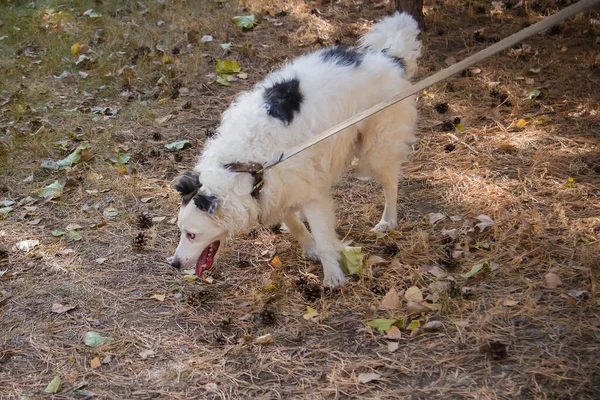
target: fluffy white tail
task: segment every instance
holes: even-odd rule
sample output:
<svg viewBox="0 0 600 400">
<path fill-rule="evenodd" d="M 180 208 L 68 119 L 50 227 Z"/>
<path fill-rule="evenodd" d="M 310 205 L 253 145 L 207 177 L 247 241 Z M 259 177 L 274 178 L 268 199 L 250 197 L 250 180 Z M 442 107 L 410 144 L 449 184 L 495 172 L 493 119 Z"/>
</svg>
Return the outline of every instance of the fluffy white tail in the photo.
<svg viewBox="0 0 600 400">
<path fill-rule="evenodd" d="M 370 31 L 361 38 L 360 42 L 360 46 L 364 48 L 369 48 L 376 51 L 383 51 L 388 55 L 402 59 L 404 63 L 406 76 L 408 78 L 412 77 L 417 71 L 417 60 L 421 55 L 421 42 L 418 38 L 420 31 L 417 23 L 410 14 L 396 12 L 394 15 L 386 17 L 373 25 Z"/>
</svg>

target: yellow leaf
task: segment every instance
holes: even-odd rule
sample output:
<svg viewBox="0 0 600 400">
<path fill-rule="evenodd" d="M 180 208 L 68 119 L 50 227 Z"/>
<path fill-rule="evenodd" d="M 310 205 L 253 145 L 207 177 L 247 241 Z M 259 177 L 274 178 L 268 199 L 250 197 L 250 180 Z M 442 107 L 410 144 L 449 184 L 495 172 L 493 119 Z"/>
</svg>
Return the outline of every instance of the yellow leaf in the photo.
<svg viewBox="0 0 600 400">
<path fill-rule="evenodd" d="M 163 302 L 164 301 L 166 296 L 163 294 L 155 294 L 150 297 L 154 299 L 155 299 L 161 302 Z"/>
<path fill-rule="evenodd" d="M 271 260 L 270 264 L 275 268 L 278 269 L 282 268 L 282 263 L 279 257 L 277 256 L 276 256 Z"/>
<path fill-rule="evenodd" d="M 526 125 L 527 123 L 527 121 L 523 119 L 520 119 L 516 124 L 517 127 L 521 127 Z"/>
<path fill-rule="evenodd" d="M 121 175 L 125 175 L 127 172 L 127 168 L 123 166 L 117 168 L 117 173 Z"/>
<path fill-rule="evenodd" d="M 319 313 L 313 308 L 309 306 L 306 306 L 306 308 L 307 312 L 303 315 L 303 318 L 306 320 L 315 320 L 316 317 L 318 317 Z"/>
<path fill-rule="evenodd" d="M 92 359 L 90 363 L 90 367 L 93 368 L 97 368 L 101 366 L 101 360 L 97 357 L 93 359 Z"/>
<path fill-rule="evenodd" d="M 421 325 L 419 320 L 413 320 L 411 322 L 406 329 L 412 331 L 418 328 L 420 328 Z"/>
<path fill-rule="evenodd" d="M 79 53 L 79 49 L 80 43 L 78 42 L 71 46 L 71 54 L 74 55 L 78 55 Z"/>
<path fill-rule="evenodd" d="M 167 98 L 163 98 L 158 101 L 160 104 L 164 104 L 168 102 L 169 100 L 168 96 Z"/>
<path fill-rule="evenodd" d="M 165 64 L 170 64 L 174 62 L 174 59 L 171 57 L 166 53 L 164 53 L 162 57 L 162 63 Z"/>
<path fill-rule="evenodd" d="M 265 290 L 269 291 L 273 291 L 277 289 L 276 285 L 272 283 L 270 284 L 269 285 L 265 287 Z"/>
</svg>

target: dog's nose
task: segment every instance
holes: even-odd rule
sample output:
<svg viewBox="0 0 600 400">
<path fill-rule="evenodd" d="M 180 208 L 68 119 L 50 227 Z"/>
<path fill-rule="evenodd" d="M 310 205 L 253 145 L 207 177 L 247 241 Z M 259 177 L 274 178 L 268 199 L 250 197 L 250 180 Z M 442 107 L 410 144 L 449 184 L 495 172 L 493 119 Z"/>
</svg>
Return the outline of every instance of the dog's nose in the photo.
<svg viewBox="0 0 600 400">
<path fill-rule="evenodd" d="M 179 259 L 175 258 L 173 258 L 173 260 L 171 262 L 171 266 L 177 269 L 180 269 L 181 265 Z"/>
</svg>

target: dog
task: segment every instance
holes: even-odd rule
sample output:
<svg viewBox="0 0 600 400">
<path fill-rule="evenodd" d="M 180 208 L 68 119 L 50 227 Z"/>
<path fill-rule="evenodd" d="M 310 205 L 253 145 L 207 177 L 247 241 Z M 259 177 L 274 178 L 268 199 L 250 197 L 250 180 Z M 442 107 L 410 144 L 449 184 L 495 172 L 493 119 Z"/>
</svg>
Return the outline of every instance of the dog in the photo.
<svg viewBox="0 0 600 400">
<path fill-rule="evenodd" d="M 417 108 L 414 97 L 408 98 L 342 131 L 328 139 L 263 172 L 262 165 L 279 157 L 284 152 L 335 125 L 411 86 L 410 79 L 417 70 L 417 60 L 421 55 L 418 25 L 410 15 L 397 13 L 374 24 L 354 48 L 328 47 L 299 57 L 273 72 L 250 90 L 239 95 L 224 113 L 216 135 L 207 142 L 193 171 L 185 173 L 176 179 L 173 187 L 183 196 L 178 218 L 181 238 L 170 265 L 177 268 L 195 268 L 197 277 L 215 265 L 225 239 L 232 232 L 246 232 L 261 224 L 269 226 L 282 222 L 297 239 L 308 259 L 321 261 L 323 268 L 323 285 L 331 287 L 343 285 L 347 279 L 339 264 L 340 252 L 343 246 L 335 232 L 335 215 L 329 190 L 355 156 L 359 161 L 359 173 L 363 176 L 375 179 L 382 185 L 385 197 L 385 207 L 380 221 L 372 230 L 376 232 L 388 232 L 397 226 L 397 189 L 401 165 L 407 158 L 416 139 Z M 302 213 L 310 227 L 310 232 L 297 215 Z"/>
</svg>

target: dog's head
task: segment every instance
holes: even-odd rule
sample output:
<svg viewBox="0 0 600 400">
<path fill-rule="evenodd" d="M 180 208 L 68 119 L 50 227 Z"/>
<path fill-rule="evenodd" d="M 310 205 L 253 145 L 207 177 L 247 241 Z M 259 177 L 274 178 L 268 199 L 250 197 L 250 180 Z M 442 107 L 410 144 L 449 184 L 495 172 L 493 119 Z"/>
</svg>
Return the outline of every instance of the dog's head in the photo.
<svg viewBox="0 0 600 400">
<path fill-rule="evenodd" d="M 181 233 L 180 241 L 171 264 L 175 268 L 195 269 L 196 275 L 201 278 L 203 272 L 213 267 L 216 263 L 221 243 L 227 236 L 227 230 L 218 224 L 215 218 L 218 212 L 219 200 L 206 190 L 202 188 L 198 174 L 193 172 L 187 172 L 175 179 L 174 188 L 182 195 L 182 202 L 178 218 L 178 223 Z"/>
</svg>

